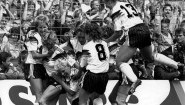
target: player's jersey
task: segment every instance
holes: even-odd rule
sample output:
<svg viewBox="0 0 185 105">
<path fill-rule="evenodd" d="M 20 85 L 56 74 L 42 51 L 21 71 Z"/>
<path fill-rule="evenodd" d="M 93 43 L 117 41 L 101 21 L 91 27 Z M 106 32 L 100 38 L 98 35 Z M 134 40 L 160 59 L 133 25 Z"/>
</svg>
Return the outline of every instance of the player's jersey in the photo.
<svg viewBox="0 0 185 105">
<path fill-rule="evenodd" d="M 87 63 L 86 69 L 89 70 L 94 73 L 103 73 L 108 71 L 109 67 L 109 50 L 106 42 L 104 41 L 97 42 L 92 41 L 88 42 L 88 43 L 84 45 L 83 50 L 84 52 L 84 50 L 88 51 L 89 54 L 90 52 L 90 57 L 88 58 Z"/>
<path fill-rule="evenodd" d="M 114 27 L 115 31 L 118 31 L 124 29 L 126 30 L 129 29 L 129 28 L 141 23 L 143 23 L 143 20 L 140 18 L 138 13 L 134 6 L 133 7 L 130 3 L 124 2 L 117 2 L 115 6 L 113 8 L 111 12 L 112 15 L 111 16 L 112 20 L 113 18 L 114 23 Z"/>
</svg>

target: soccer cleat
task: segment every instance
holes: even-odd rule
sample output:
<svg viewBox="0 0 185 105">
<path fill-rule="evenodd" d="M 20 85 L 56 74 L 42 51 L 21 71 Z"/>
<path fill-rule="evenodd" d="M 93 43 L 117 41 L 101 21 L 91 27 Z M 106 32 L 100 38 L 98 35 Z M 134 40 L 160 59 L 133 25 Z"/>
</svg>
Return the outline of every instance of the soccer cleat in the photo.
<svg viewBox="0 0 185 105">
<path fill-rule="evenodd" d="M 142 82 L 139 78 L 137 81 L 132 84 L 128 94 L 130 95 L 134 93 L 136 88 L 140 85 L 141 85 Z"/>
</svg>

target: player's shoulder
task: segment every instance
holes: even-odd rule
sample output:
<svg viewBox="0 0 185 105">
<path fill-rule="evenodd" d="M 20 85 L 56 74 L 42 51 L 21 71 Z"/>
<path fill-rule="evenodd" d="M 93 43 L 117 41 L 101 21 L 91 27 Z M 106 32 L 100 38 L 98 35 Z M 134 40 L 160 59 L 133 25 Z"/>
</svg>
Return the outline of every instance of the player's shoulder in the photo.
<svg viewBox="0 0 185 105">
<path fill-rule="evenodd" d="M 112 14 L 113 14 L 121 9 L 121 6 L 126 6 L 124 5 L 129 3 L 125 2 L 117 2 L 115 6 L 114 6 L 112 10 Z"/>
<path fill-rule="evenodd" d="M 86 43 L 83 47 L 83 48 L 88 49 L 92 48 L 94 45 L 93 41 L 90 41 Z"/>
<path fill-rule="evenodd" d="M 107 46 L 108 44 L 106 41 L 102 40 L 101 42 L 102 44 Z"/>
</svg>

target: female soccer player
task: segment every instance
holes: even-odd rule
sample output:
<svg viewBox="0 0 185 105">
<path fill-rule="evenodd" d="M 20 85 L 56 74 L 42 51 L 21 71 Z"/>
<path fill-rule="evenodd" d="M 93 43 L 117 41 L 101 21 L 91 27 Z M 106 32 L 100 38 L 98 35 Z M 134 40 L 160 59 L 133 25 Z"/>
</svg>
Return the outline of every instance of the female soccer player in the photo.
<svg viewBox="0 0 185 105">
<path fill-rule="evenodd" d="M 114 41 L 120 37 L 122 35 L 123 31 L 127 30 L 128 32 L 128 36 L 126 42 L 120 47 L 117 58 L 116 63 L 119 69 L 126 75 L 128 79 L 132 81 L 133 83 L 130 90 L 130 94 L 132 94 L 135 90 L 136 88 L 141 82 L 136 76 L 133 72 L 132 69 L 127 62 L 128 62 L 129 59 L 133 57 L 133 56 L 136 52 L 136 51 L 138 48 L 145 58 L 151 61 L 156 61 L 170 66 L 176 69 L 178 69 L 178 65 L 179 67 L 181 64 L 161 54 L 157 53 L 153 53 L 151 41 L 150 32 L 148 27 L 143 21 L 140 17 L 137 11 L 133 5 L 128 2 L 121 2 L 117 0 L 105 0 L 106 5 L 110 8 L 112 12 L 111 15 L 112 21 L 113 19 L 115 33 L 111 37 L 106 40 L 107 43 Z"/>
<path fill-rule="evenodd" d="M 81 68 L 85 68 L 86 69 L 86 73 L 84 75 L 82 82 L 82 87 L 79 94 L 79 105 L 86 105 L 87 103 L 87 101 L 92 93 L 96 93 L 97 94 L 97 98 L 102 94 L 105 92 L 106 86 L 108 81 L 108 77 L 107 72 L 109 68 L 109 52 L 108 47 L 106 42 L 102 40 L 100 27 L 96 24 L 90 23 L 86 23 L 85 26 L 84 30 L 86 35 L 85 36 L 87 42 L 84 46 L 82 52 L 82 57 L 80 61 L 80 64 Z"/>
</svg>

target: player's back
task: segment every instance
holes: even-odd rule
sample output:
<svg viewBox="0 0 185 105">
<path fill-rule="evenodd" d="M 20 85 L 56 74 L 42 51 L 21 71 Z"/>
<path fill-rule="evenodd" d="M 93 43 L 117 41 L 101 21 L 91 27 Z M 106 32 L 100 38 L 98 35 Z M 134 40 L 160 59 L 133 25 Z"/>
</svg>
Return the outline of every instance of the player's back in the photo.
<svg viewBox="0 0 185 105">
<path fill-rule="evenodd" d="M 92 41 L 88 42 L 85 46 L 84 44 L 83 50 L 87 50 L 90 54 L 90 57 L 88 59 L 88 63 L 87 61 L 88 64 L 86 68 L 88 70 L 89 70 L 94 73 L 103 73 L 108 71 L 109 67 L 109 50 L 106 42 L 105 41 L 93 42 L 95 41 Z"/>
<path fill-rule="evenodd" d="M 114 26 L 116 26 L 115 29 L 116 30 L 117 26 L 120 30 L 120 26 L 121 27 L 125 29 L 129 29 L 129 28 L 141 23 L 143 23 L 143 21 L 140 17 L 138 12 L 133 5 L 127 2 L 117 2 L 115 6 L 113 8 L 111 12 L 112 15 L 111 16 L 114 21 L 116 25 Z"/>
</svg>

